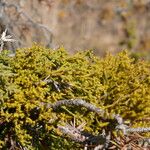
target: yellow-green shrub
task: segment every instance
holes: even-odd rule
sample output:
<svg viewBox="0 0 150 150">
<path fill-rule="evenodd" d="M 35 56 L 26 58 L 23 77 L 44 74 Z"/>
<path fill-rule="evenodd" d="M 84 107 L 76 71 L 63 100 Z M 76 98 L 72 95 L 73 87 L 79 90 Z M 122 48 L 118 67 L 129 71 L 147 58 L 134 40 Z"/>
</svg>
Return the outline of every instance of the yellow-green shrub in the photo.
<svg viewBox="0 0 150 150">
<path fill-rule="evenodd" d="M 50 104 L 54 103 L 60 100 L 81 98 L 106 111 L 106 118 L 111 118 L 111 114 L 120 114 L 125 120 L 129 120 L 133 126 L 143 125 L 135 120 L 145 118 L 150 116 L 150 67 L 149 63 L 138 61 L 134 61 L 125 50 L 116 56 L 108 55 L 104 58 L 99 58 L 93 55 L 91 51 L 79 52 L 73 55 L 69 55 L 63 48 L 56 50 L 47 49 L 36 45 L 30 48 L 18 49 L 14 57 L 10 57 L 7 51 L 3 51 L 0 55 L 0 106 L 1 110 L 0 117 L 0 143 L 1 148 L 9 148 L 12 146 L 11 140 L 16 147 L 25 147 L 28 149 L 44 149 L 45 147 L 53 149 L 65 149 L 73 147 L 74 143 L 61 138 L 61 134 L 57 129 L 57 125 L 68 122 L 75 118 L 78 125 L 85 121 L 87 123 L 84 129 L 94 134 L 100 134 L 103 128 L 112 127 L 111 123 L 107 120 L 101 120 L 101 117 L 83 108 L 77 107 L 63 107 L 55 111 L 51 109 L 46 109 L 43 104 L 49 103 Z"/>
</svg>

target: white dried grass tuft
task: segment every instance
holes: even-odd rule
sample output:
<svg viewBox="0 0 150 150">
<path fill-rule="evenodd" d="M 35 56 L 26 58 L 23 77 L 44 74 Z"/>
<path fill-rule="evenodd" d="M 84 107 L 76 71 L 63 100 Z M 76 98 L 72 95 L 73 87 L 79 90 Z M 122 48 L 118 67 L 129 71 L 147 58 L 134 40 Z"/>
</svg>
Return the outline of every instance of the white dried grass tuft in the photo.
<svg viewBox="0 0 150 150">
<path fill-rule="evenodd" d="M 4 32 L 3 30 L 3 33 L 1 34 L 0 41 L 0 54 L 3 50 L 4 44 L 6 42 L 15 42 L 16 40 L 12 38 L 12 36 L 11 35 L 7 35 L 7 27 Z"/>
</svg>

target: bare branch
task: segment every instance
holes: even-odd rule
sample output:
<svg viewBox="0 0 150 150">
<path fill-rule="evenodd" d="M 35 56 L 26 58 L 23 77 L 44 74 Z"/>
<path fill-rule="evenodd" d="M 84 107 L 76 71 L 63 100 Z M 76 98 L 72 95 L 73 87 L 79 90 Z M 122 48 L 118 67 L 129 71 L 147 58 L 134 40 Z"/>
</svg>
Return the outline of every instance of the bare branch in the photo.
<svg viewBox="0 0 150 150">
<path fill-rule="evenodd" d="M 99 142 L 103 144 L 106 142 L 106 137 L 105 137 L 102 135 L 95 136 L 89 133 L 85 132 L 83 132 L 79 130 L 76 128 L 69 126 L 60 126 L 59 124 L 58 128 L 62 133 L 66 135 L 71 139 L 77 142 L 87 143 L 94 144 L 92 143 L 96 144 L 96 143 L 98 144 Z"/>
<path fill-rule="evenodd" d="M 55 110 L 60 107 L 64 105 L 65 106 L 72 106 L 72 105 L 85 107 L 86 108 L 91 111 L 103 116 L 104 114 L 104 110 L 101 109 L 97 107 L 92 104 L 88 103 L 85 101 L 81 99 L 72 99 L 70 100 L 61 100 L 53 104 L 47 104 L 46 107 L 49 108 L 53 108 Z"/>
<path fill-rule="evenodd" d="M 16 25 L 20 24 L 20 22 L 12 20 L 11 19 L 7 14 L 5 11 L 5 8 L 14 8 L 17 14 L 17 17 L 23 17 L 23 18 L 26 22 L 24 23 L 28 23 L 33 29 L 39 30 L 43 30 L 42 31 L 46 40 L 46 44 L 48 44 L 45 46 L 52 46 L 52 44 L 53 34 L 51 29 L 45 25 L 41 23 L 35 22 L 37 21 L 33 20 L 34 19 L 30 17 L 32 16 L 30 16 L 25 12 L 23 10 L 20 6 L 20 5 L 12 3 L 6 1 L 2 1 L 0 0 L 0 18 L 1 24 L 3 27 L 4 28 L 8 27 L 10 31 L 13 27 L 10 26 L 13 24 L 18 24 Z M 19 37 L 18 38 L 16 37 L 18 39 L 16 45 L 17 46 L 12 45 L 11 47 L 15 47 L 15 49 L 20 45 L 24 46 L 24 42 L 21 41 Z M 4 44 L 0 41 L 0 47 L 2 50 L 2 48 Z M 7 46 L 9 46 L 8 44 Z"/>
<path fill-rule="evenodd" d="M 128 133 L 139 132 L 137 133 L 146 132 L 150 132 L 150 127 L 146 127 L 148 128 L 129 128 L 126 130 Z"/>
<path fill-rule="evenodd" d="M 38 23 L 36 22 L 29 16 L 23 11 L 21 9 L 18 5 L 14 4 L 10 3 L 12 4 L 6 3 L 4 3 L 4 6 L 7 7 L 14 7 L 19 14 L 24 16 L 27 20 L 29 22 L 35 27 L 38 27 L 44 29 L 45 32 L 44 33 L 47 38 L 51 44 L 51 41 L 52 43 L 53 34 L 51 30 L 46 26 L 43 24 Z"/>
</svg>

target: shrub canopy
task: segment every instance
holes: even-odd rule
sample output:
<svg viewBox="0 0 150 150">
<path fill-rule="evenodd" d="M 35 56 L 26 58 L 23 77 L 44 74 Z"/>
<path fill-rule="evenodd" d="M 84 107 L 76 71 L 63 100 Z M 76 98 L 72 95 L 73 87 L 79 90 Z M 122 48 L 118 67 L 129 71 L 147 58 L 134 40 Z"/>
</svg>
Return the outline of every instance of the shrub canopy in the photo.
<svg viewBox="0 0 150 150">
<path fill-rule="evenodd" d="M 117 55 L 113 56 L 109 54 L 103 58 L 96 57 L 91 51 L 79 52 L 73 55 L 68 54 L 62 47 L 57 50 L 48 49 L 35 45 L 30 48 L 17 49 L 14 57 L 10 57 L 8 51 L 3 51 L 0 55 L 0 106 L 1 110 L 0 115 L 0 148 L 9 148 L 13 145 L 17 147 L 25 147 L 28 149 L 32 149 L 48 147 L 52 149 L 63 149 L 72 148 L 75 143 L 67 139 L 62 138 L 62 134 L 56 126 L 66 124 L 75 119 L 77 127 L 84 122 L 86 122 L 84 130 L 96 135 L 102 133 L 103 128 L 113 132 L 114 127 L 112 122 L 110 121 L 113 114 L 118 114 L 125 120 L 129 120 L 133 127 L 140 126 L 146 127 L 150 124 L 138 121 L 136 121 L 150 116 L 150 64 L 142 61 L 134 61 L 134 59 L 130 57 L 127 51 L 123 51 Z M 63 106 L 56 110 L 46 106 L 62 100 L 73 100 L 79 98 L 96 106 L 97 107 L 105 110 L 105 119 L 83 107 L 75 106 Z"/>
</svg>

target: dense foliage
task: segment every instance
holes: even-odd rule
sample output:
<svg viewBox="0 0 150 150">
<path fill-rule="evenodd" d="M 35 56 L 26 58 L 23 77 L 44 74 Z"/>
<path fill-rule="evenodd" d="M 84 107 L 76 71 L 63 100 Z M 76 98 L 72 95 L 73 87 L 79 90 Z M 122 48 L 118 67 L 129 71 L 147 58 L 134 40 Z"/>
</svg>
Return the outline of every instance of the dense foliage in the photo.
<svg viewBox="0 0 150 150">
<path fill-rule="evenodd" d="M 58 128 L 58 125 L 64 125 L 74 120 L 76 121 L 76 126 L 79 126 L 85 122 L 86 124 L 83 128 L 83 130 L 95 135 L 101 134 L 103 129 L 114 132 L 115 128 L 115 124 L 112 119 L 112 114 L 119 114 L 125 120 L 129 121 L 133 127 L 139 127 L 141 126 L 148 127 L 150 124 L 136 120 L 150 117 L 150 67 L 149 63 L 141 61 L 135 61 L 129 56 L 128 52 L 124 51 L 115 56 L 109 55 L 103 58 L 96 57 L 91 51 L 79 52 L 73 55 L 68 54 L 63 48 L 56 50 L 47 49 L 36 45 L 30 48 L 26 48 L 17 50 L 15 56 L 11 57 L 8 51 L 3 51 L 0 55 L 0 127 L 0 146 L 2 149 L 17 148 L 22 150 L 24 146 L 28 149 L 74 149 L 79 145 L 73 142 L 62 134 Z M 102 116 L 90 111 L 84 107 L 74 106 L 62 106 L 55 110 L 46 106 L 62 100 L 73 100 L 79 98 L 98 107 L 105 110 L 105 120 Z"/>
</svg>

